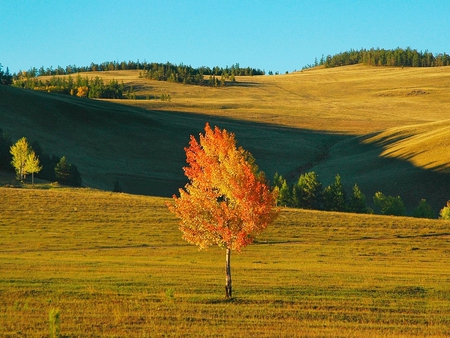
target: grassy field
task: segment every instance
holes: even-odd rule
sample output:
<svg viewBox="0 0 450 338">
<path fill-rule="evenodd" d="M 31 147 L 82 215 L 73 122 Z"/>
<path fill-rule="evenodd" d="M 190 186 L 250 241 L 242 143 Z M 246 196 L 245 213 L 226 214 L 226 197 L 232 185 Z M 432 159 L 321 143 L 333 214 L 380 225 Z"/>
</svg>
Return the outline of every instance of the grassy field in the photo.
<svg viewBox="0 0 450 338">
<path fill-rule="evenodd" d="M 450 67 L 410 68 L 372 67 L 356 65 L 329 69 L 317 68 L 290 74 L 271 76 L 238 77 L 236 84 L 220 88 L 194 86 L 148 80 L 139 77 L 139 71 L 92 72 L 80 75 L 91 77 L 100 76 L 107 81 L 113 78 L 136 90 L 137 100 L 91 100 L 61 95 L 21 90 L 4 86 L 0 86 L 0 127 L 16 140 L 25 135 L 30 141 L 38 140 L 45 151 L 50 154 L 65 155 L 69 161 L 77 165 L 86 186 L 112 191 L 115 180 L 119 181 L 125 192 L 158 196 L 170 196 L 185 183 L 182 168 L 185 163 L 183 148 L 188 144 L 189 136 L 201 133 L 206 122 L 234 132 L 240 145 L 252 153 L 261 169 L 271 178 L 277 171 L 292 182 L 303 172 L 315 170 L 324 186 L 331 184 L 336 174 L 340 174 L 349 193 L 354 183 L 358 183 L 370 204 L 375 191 L 404 198 L 409 215 L 423 197 L 431 204 L 436 214 L 449 198 L 447 188 L 450 184 L 450 161 L 448 115 L 450 81 Z M 167 93 L 172 98 L 169 103 L 155 99 L 146 100 L 147 96 L 155 98 Z"/>
<path fill-rule="evenodd" d="M 225 253 L 216 247 L 203 253 L 182 241 L 176 221 L 168 211 L 163 198 L 111 193 L 84 189 L 24 189 L 0 188 L 0 337 L 48 337 L 50 311 L 58 308 L 60 315 L 60 329 L 62 337 L 186 337 L 190 336 L 221 337 L 445 337 L 450 335 L 450 272 L 448 265 L 450 254 L 450 222 L 442 221 L 283 209 L 276 223 L 240 254 L 232 254 L 232 269 L 235 298 L 231 301 L 224 301 L 224 277 Z"/>
</svg>

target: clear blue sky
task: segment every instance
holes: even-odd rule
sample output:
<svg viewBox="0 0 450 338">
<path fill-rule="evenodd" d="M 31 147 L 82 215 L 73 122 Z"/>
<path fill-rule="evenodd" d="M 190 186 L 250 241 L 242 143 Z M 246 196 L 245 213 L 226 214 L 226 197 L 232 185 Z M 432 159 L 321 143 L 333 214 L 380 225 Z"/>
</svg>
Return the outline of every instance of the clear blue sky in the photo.
<svg viewBox="0 0 450 338">
<path fill-rule="evenodd" d="M 337 0 L 285 1 L 281 0 L 265 1 L 233 0 L 228 1 L 166 0 L 157 1 L 125 0 L 0 0 L 0 63 L 13 73 L 33 67 L 52 67 L 72 65 L 82 66 L 107 61 L 137 61 L 183 63 L 194 67 L 205 66 L 218 66 L 223 67 L 238 63 L 242 66 L 282 72 L 297 70 L 322 56 L 352 49 L 379 47 L 388 49 L 410 47 L 414 49 L 435 53 L 450 52 L 450 3 L 446 0 L 427 0 L 345 1 Z"/>
</svg>

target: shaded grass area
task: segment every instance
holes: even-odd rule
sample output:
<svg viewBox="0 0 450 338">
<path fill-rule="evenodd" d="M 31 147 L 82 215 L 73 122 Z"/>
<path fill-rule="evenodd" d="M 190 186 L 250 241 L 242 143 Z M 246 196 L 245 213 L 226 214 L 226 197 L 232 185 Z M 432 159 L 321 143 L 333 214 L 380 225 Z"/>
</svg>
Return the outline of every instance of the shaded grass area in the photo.
<svg viewBox="0 0 450 338">
<path fill-rule="evenodd" d="M 182 241 L 176 221 L 165 207 L 163 198 L 116 194 L 83 189 L 75 190 L 58 189 L 38 190 L 0 188 L 0 336 L 46 336 L 48 332 L 48 314 L 51 309 L 59 308 L 61 316 L 61 334 L 66 337 L 111 337 L 206 336 L 238 337 L 242 336 L 319 337 L 444 337 L 450 335 L 450 272 L 448 268 L 450 236 L 450 222 L 284 209 L 276 223 L 240 254 L 232 254 L 233 283 L 235 297 L 231 302 L 223 299 L 225 252 L 217 248 L 202 252 Z"/>
<path fill-rule="evenodd" d="M 340 174 L 349 193 L 354 183 L 359 184 L 370 205 L 376 190 L 392 196 L 401 195 L 410 214 L 423 197 L 431 204 L 436 215 L 449 198 L 446 188 L 450 183 L 450 175 L 424 169 L 404 159 L 385 157 L 386 144 L 378 142 L 368 144 L 365 137 L 346 134 L 339 134 L 317 129 L 319 122 L 315 125 L 315 130 L 292 128 L 275 124 L 270 120 L 266 123 L 228 118 L 214 114 L 196 114 L 167 110 L 149 110 L 121 104 L 39 92 L 27 91 L 6 87 L 0 87 L 0 92 L 6 99 L 0 102 L 0 127 L 11 135 L 14 140 L 26 135 L 30 142 L 38 140 L 46 153 L 66 156 L 70 162 L 77 165 L 85 185 L 106 190 L 112 190 L 117 180 L 124 192 L 158 196 L 170 196 L 186 183 L 182 168 L 185 164 L 184 147 L 188 145 L 190 135 L 197 135 L 202 132 L 206 122 L 226 129 L 236 134 L 238 144 L 253 154 L 260 168 L 270 180 L 276 171 L 294 183 L 301 173 L 313 170 L 317 172 L 322 183 L 326 186 L 332 183 L 336 174 Z M 299 119 L 313 120 L 317 117 L 303 117 Z M 295 84 L 291 78 L 286 84 Z M 212 89 L 199 88 L 208 91 Z"/>
</svg>

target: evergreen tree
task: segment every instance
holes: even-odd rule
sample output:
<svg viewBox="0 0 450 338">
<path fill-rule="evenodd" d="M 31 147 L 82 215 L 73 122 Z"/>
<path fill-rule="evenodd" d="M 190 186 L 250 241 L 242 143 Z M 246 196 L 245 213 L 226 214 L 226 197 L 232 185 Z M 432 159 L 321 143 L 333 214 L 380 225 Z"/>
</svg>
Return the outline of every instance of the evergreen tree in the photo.
<svg viewBox="0 0 450 338">
<path fill-rule="evenodd" d="M 346 211 L 346 196 L 341 180 L 339 173 L 335 177 L 335 182 L 331 185 L 324 189 L 323 196 L 324 206 L 325 210 L 334 211 Z"/>
<path fill-rule="evenodd" d="M 426 200 L 427 199 L 421 199 L 418 206 L 414 211 L 413 213 L 413 217 L 420 218 L 427 218 L 431 219 L 435 218 L 434 213 L 431 206 Z"/>
<path fill-rule="evenodd" d="M 7 66 L 5 73 L 2 69 L 2 65 L 0 63 L 0 84 L 7 85 L 11 85 L 12 83 L 12 78 L 13 78 L 9 71 L 9 69 Z"/>
<path fill-rule="evenodd" d="M 276 172 L 273 179 L 273 184 L 271 184 L 275 187 L 281 188 L 281 187 L 283 183 L 283 177 L 277 172 Z"/>
<path fill-rule="evenodd" d="M 279 194 L 277 198 L 277 205 L 284 206 L 291 206 L 291 196 L 289 187 L 285 179 L 283 182 L 281 187 L 279 190 Z"/>
<path fill-rule="evenodd" d="M 11 156 L 10 149 L 12 145 L 12 142 L 10 138 L 7 134 L 3 132 L 1 128 L 0 129 L 0 168 L 3 169 L 7 169 L 11 168 L 10 166 L 12 158 Z"/>
<path fill-rule="evenodd" d="M 387 215 L 401 216 L 405 215 L 406 209 L 404 204 L 400 196 L 395 197 L 391 196 L 386 196 L 381 192 L 377 192 L 374 197 L 374 204 L 380 208 L 382 214 Z"/>
<path fill-rule="evenodd" d="M 296 185 L 294 185 L 293 190 L 292 197 L 294 206 L 306 209 L 321 209 L 322 201 L 322 185 L 319 180 L 318 175 L 314 172 L 309 172 L 304 174 L 300 175 L 299 179 Z"/>
<path fill-rule="evenodd" d="M 63 156 L 58 163 L 55 168 L 55 177 L 58 183 L 65 185 L 76 186 L 81 186 L 82 182 L 81 176 L 76 166 L 68 162 L 65 156 Z"/>
<path fill-rule="evenodd" d="M 350 199 L 349 206 L 349 210 L 350 212 L 359 213 L 366 213 L 368 210 L 366 202 L 366 198 L 364 194 L 361 191 L 358 185 L 356 183 L 353 187 L 353 193 Z"/>
</svg>

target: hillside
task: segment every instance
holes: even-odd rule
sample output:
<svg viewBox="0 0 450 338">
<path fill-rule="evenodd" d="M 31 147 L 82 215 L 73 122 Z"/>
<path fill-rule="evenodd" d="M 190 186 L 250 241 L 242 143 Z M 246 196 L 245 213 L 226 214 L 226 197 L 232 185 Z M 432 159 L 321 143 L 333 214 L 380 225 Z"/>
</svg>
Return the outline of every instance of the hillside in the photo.
<svg viewBox="0 0 450 338">
<path fill-rule="evenodd" d="M 270 179 L 276 171 L 291 179 L 295 179 L 301 171 L 316 170 L 324 186 L 330 184 L 338 172 L 349 189 L 356 181 L 370 200 L 376 190 L 402 197 L 411 211 L 422 197 L 431 202 L 435 210 L 441 208 L 449 197 L 445 188 L 450 182 L 448 152 L 446 144 L 450 80 L 450 67 L 432 68 L 380 68 L 357 65 L 330 69 L 317 68 L 291 74 L 271 76 L 237 77 L 237 83 L 223 88 L 213 88 L 152 81 L 139 77 L 139 71 L 96 72 L 81 74 L 88 77 L 100 76 L 106 80 L 116 79 L 136 89 L 137 100 L 90 100 L 0 86 L 0 126 L 15 139 L 25 136 L 32 141 L 37 139 L 47 153 L 65 155 L 78 166 L 86 185 L 111 190 L 114 182 L 117 178 L 126 192 L 164 196 L 173 194 L 185 183 L 181 168 L 184 164 L 183 147 L 188 144 L 189 135 L 201 132 L 206 121 L 234 132 L 240 145 L 252 152 L 261 168 Z M 146 100 L 147 96 L 157 97 L 162 94 L 170 94 L 172 101 Z"/>
</svg>

